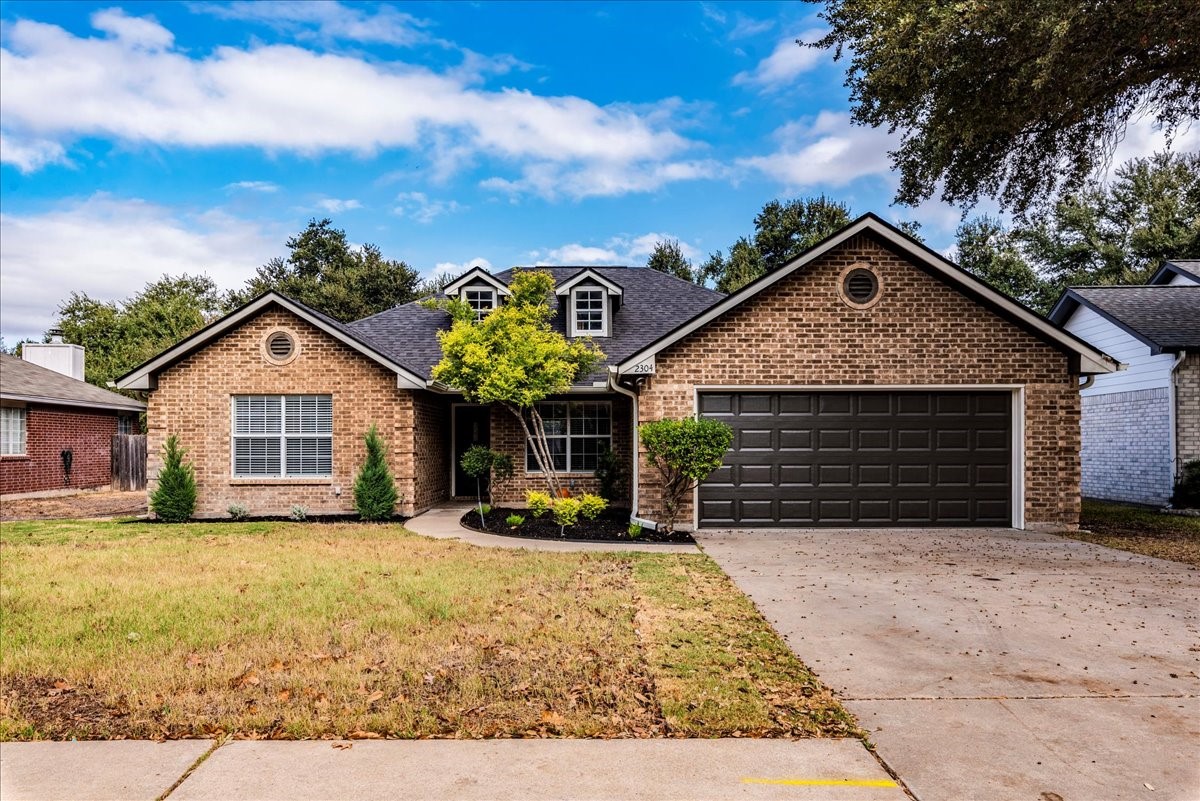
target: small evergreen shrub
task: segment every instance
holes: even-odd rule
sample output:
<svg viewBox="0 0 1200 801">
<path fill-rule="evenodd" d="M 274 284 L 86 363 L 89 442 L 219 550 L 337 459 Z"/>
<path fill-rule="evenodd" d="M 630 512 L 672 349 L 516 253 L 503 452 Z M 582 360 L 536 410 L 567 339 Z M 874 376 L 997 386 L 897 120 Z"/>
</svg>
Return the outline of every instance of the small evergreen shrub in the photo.
<svg viewBox="0 0 1200 801">
<path fill-rule="evenodd" d="M 239 504 L 233 504 L 227 507 L 227 512 L 230 518 L 235 521 L 243 521 L 249 518 L 249 511 L 246 506 Z"/>
<path fill-rule="evenodd" d="M 289 516 L 291 520 L 298 522 L 304 522 L 307 518 L 307 511 L 305 507 L 301 505 L 293 505 Z"/>
<path fill-rule="evenodd" d="M 1181 508 L 1200 508 L 1200 460 L 1191 460 L 1184 464 L 1179 478 L 1175 485 L 1174 493 L 1171 500 L 1173 506 Z"/>
<path fill-rule="evenodd" d="M 364 437 L 367 454 L 366 459 L 355 480 L 353 489 L 355 509 L 363 520 L 386 520 L 393 516 L 398 497 L 395 482 L 386 459 L 387 445 L 378 434 L 376 427 L 373 423 Z"/>
<path fill-rule="evenodd" d="M 492 508 L 490 504 L 485 504 L 480 505 L 479 509 L 482 516 L 486 516 L 491 512 Z"/>
<path fill-rule="evenodd" d="M 186 451 L 179 445 L 178 438 L 174 435 L 169 435 L 164 445 L 164 463 L 159 473 L 157 486 L 150 497 L 150 507 L 156 517 L 167 522 L 184 522 L 191 518 L 195 510 L 197 499 L 197 488 L 193 464 L 183 462 Z"/>
<path fill-rule="evenodd" d="M 584 493 L 579 500 L 580 507 L 579 512 L 582 517 L 590 521 L 595 520 L 608 506 L 608 502 L 601 496 L 589 493 Z"/>
<path fill-rule="evenodd" d="M 552 510 L 554 519 L 557 524 L 563 527 L 567 527 L 574 526 L 578 521 L 581 503 L 578 499 L 570 498 L 559 498 L 553 505 Z"/>
<path fill-rule="evenodd" d="M 530 512 L 535 518 L 539 518 L 545 515 L 550 508 L 552 499 L 548 493 L 532 490 L 527 492 L 526 497 L 526 502 Z"/>
<path fill-rule="evenodd" d="M 507 516 L 505 521 L 507 525 L 514 528 L 518 527 L 525 522 L 525 517 L 518 514 L 512 514 Z"/>
<path fill-rule="evenodd" d="M 640 523 L 630 522 L 627 529 L 628 537 L 635 539 L 640 537 L 643 533 L 643 527 Z"/>
</svg>

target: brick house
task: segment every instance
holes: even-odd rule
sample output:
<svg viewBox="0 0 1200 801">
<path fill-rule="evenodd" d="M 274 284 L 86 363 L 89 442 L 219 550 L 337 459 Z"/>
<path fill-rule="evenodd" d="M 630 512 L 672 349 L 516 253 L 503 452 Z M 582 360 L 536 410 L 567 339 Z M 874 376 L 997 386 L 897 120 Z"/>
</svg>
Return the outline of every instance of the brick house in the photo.
<svg viewBox="0 0 1200 801">
<path fill-rule="evenodd" d="M 737 433 L 725 465 L 701 487 L 686 514 L 696 526 L 838 525 L 994 525 L 1022 527 L 1076 525 L 1079 505 L 1079 378 L 1117 369 L 1114 360 L 993 290 L 875 216 L 868 214 L 773 273 L 729 296 L 647 269 L 616 267 L 548 267 L 556 282 L 557 328 L 568 337 L 591 336 L 606 354 L 604 369 L 542 405 L 557 465 L 574 491 L 594 490 L 596 457 L 608 447 L 627 465 L 626 497 L 613 500 L 651 521 L 662 513 L 655 476 L 636 444 L 637 422 L 699 414 L 727 421 Z M 409 515 L 474 489 L 454 467 L 464 449 L 477 442 L 513 455 L 518 474 L 499 489 L 499 503 L 520 504 L 527 488 L 541 485 L 515 419 L 502 409 L 473 406 L 429 376 L 440 355 L 436 334 L 449 325 L 445 314 L 410 303 L 346 325 L 280 295 L 269 292 L 119 379 L 118 386 L 149 391 L 150 477 L 166 435 L 178 434 L 197 465 L 201 516 L 222 516 L 230 503 L 246 505 L 252 514 L 285 513 L 293 503 L 327 514 L 352 509 L 352 478 L 364 457 L 362 435 L 373 422 L 388 441 L 404 512 Z M 504 302 L 512 273 L 472 270 L 444 289 L 484 313 Z"/>
<path fill-rule="evenodd" d="M 107 487 L 112 483 L 111 462 L 112 436 L 118 433 L 138 433 L 138 416 L 146 408 L 144 403 L 84 382 L 79 379 L 7 354 L 0 354 L 0 495 L 7 496 L 65 490 Z M 70 452 L 70 469 L 67 468 L 64 452 Z M 82 361 L 78 361 L 78 373 L 82 376 Z M 63 349 L 78 348 L 68 345 Z"/>
<path fill-rule="evenodd" d="M 1049 317 L 1072 333 L 1128 364 L 1126 370 L 1098 376 L 1081 392 L 1082 494 L 1086 497 L 1162 506 L 1168 503 L 1182 464 L 1200 457 L 1200 261 L 1169 262 L 1144 286 L 1077 287 L 1066 290 Z"/>
</svg>

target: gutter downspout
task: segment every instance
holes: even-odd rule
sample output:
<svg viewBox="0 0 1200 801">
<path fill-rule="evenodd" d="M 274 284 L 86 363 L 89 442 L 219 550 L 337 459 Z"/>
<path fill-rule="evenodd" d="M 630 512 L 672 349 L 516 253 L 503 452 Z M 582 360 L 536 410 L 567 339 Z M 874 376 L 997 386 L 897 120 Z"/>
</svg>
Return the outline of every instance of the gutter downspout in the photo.
<svg viewBox="0 0 1200 801">
<path fill-rule="evenodd" d="M 639 519 L 638 497 L 639 493 L 639 472 L 640 458 L 639 454 L 638 425 L 639 416 L 638 393 L 620 386 L 618 382 L 619 377 L 614 369 L 609 369 L 608 376 L 608 385 L 614 391 L 630 398 L 632 403 L 631 435 L 632 443 L 632 460 L 633 464 L 631 482 L 631 518 Z"/>
<path fill-rule="evenodd" d="M 1178 466 L 1177 419 L 1177 369 L 1189 354 L 1186 350 L 1181 350 L 1174 361 L 1169 372 L 1168 390 L 1169 426 L 1169 446 L 1170 472 L 1172 483 L 1172 494 L 1174 490 L 1174 483 L 1179 474 Z"/>
</svg>

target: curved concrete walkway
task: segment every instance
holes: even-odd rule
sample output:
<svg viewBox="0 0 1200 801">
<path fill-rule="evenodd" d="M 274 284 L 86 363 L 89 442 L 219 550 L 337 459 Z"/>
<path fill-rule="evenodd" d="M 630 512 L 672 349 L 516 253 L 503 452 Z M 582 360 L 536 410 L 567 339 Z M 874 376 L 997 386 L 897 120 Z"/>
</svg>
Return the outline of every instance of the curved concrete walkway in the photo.
<svg viewBox="0 0 1200 801">
<path fill-rule="evenodd" d="M 599 542 L 543 540 L 517 538 L 479 532 L 462 527 L 459 522 L 464 513 L 472 507 L 468 504 L 447 504 L 427 511 L 407 521 L 404 526 L 419 535 L 441 539 L 455 539 L 471 544 L 483 547 L 521 549 L 536 551 L 567 552 L 640 552 L 663 553 L 701 553 L 695 544 L 673 543 Z"/>
</svg>

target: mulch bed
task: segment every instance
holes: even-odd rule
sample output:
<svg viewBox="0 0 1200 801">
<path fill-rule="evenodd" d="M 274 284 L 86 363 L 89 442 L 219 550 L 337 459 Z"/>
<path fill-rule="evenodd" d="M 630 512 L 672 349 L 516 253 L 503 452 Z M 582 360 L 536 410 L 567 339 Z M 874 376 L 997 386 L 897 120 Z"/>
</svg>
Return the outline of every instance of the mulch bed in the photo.
<svg viewBox="0 0 1200 801">
<path fill-rule="evenodd" d="M 194 518 L 188 522 L 199 523 L 241 523 L 266 522 L 321 523 L 352 523 L 375 524 L 391 523 L 402 524 L 411 518 L 395 515 L 386 520 L 370 521 L 360 518 L 357 514 L 350 513 L 346 514 L 308 514 L 302 520 L 286 516 L 249 516 L 236 520 L 230 517 L 212 518 Z M 166 523 L 166 521 L 157 518 L 132 520 L 125 522 L 148 523 Z"/>
<path fill-rule="evenodd" d="M 671 533 L 646 529 L 636 538 L 631 537 L 628 532 L 630 509 L 608 509 L 593 521 L 586 520 L 581 517 L 576 525 L 564 529 L 557 524 L 549 512 L 540 518 L 533 517 L 527 509 L 493 507 L 484 518 L 484 525 L 480 526 L 480 517 L 477 509 L 469 510 L 461 519 L 461 524 L 468 528 L 489 533 L 522 538 L 576 541 L 678 543 L 694 543 L 690 534 L 678 531 Z M 505 519 L 513 513 L 525 517 L 525 522 L 518 527 L 509 526 Z"/>
</svg>

